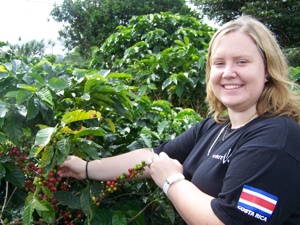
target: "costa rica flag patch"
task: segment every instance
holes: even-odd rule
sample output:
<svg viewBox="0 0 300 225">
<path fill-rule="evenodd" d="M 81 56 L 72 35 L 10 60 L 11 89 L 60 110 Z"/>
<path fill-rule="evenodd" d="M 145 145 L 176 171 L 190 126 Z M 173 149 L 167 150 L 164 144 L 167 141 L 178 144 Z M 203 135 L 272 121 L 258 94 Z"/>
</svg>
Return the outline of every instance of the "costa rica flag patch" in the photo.
<svg viewBox="0 0 300 225">
<path fill-rule="evenodd" d="M 247 214 L 251 216 L 255 217 L 261 220 L 267 221 L 267 218 L 270 218 L 275 208 L 278 201 L 278 197 L 275 196 L 262 190 L 258 189 L 248 185 L 244 185 L 243 188 L 242 192 L 239 199 L 237 207 L 242 211 Z"/>
</svg>

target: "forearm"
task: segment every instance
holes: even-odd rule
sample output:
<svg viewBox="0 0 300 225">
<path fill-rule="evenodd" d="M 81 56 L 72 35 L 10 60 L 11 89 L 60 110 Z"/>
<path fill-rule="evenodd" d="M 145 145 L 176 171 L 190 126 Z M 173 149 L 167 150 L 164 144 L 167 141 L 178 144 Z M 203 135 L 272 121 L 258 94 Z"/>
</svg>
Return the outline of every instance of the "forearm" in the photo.
<svg viewBox="0 0 300 225">
<path fill-rule="evenodd" d="M 186 180 L 182 180 L 174 183 L 171 185 L 168 191 L 168 196 L 179 213 L 186 222 L 187 224 L 192 225 L 203 225 L 201 224 L 210 225 L 224 225 L 217 217 L 212 210 L 210 202 L 214 198 L 202 192 L 194 185 L 190 182 Z"/>
<path fill-rule="evenodd" d="M 123 174 L 124 172 L 127 173 L 129 168 L 131 168 L 137 164 L 141 164 L 142 161 L 148 162 L 146 161 L 151 157 L 152 153 L 150 149 L 144 148 L 146 149 L 140 149 L 123 154 L 116 156 L 100 159 L 102 160 L 93 160 L 88 163 L 88 173 L 89 179 L 96 180 L 111 180 Z M 140 178 L 150 178 L 149 172 L 147 167 L 146 167 L 143 175 L 139 175 Z"/>
</svg>

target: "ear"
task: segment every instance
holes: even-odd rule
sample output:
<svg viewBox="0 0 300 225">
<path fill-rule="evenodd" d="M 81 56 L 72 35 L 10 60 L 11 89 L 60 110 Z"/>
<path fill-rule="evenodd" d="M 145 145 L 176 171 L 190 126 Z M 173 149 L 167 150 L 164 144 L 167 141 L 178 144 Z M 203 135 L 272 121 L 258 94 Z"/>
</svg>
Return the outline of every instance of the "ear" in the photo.
<svg viewBox="0 0 300 225">
<path fill-rule="evenodd" d="M 265 77 L 265 82 L 268 82 L 270 79 L 270 77 L 267 73 Z"/>
</svg>

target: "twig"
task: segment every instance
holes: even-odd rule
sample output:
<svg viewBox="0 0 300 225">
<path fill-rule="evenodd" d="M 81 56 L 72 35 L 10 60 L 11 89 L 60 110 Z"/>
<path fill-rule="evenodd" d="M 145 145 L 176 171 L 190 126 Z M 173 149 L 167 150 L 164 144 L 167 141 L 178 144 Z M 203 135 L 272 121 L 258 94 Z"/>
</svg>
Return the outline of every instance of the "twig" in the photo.
<svg viewBox="0 0 300 225">
<path fill-rule="evenodd" d="M 1 212 L 0 217 L 1 225 L 3 223 L 2 218 L 2 216 L 4 212 L 6 205 L 8 193 L 8 181 L 6 181 L 6 188 L 5 189 L 6 193 L 5 193 L 3 206 Z"/>
<path fill-rule="evenodd" d="M 5 206 L 6 207 L 9 203 L 10 201 L 17 189 L 17 187 L 15 187 L 7 202 Z"/>
<path fill-rule="evenodd" d="M 155 199 L 157 200 L 152 201 L 145 206 L 141 211 L 140 210 L 138 214 L 137 214 L 129 220 L 128 219 L 128 223 L 132 222 L 133 220 L 137 218 L 140 214 L 146 210 L 146 208 L 155 202 L 156 202 L 160 199 Z"/>
</svg>

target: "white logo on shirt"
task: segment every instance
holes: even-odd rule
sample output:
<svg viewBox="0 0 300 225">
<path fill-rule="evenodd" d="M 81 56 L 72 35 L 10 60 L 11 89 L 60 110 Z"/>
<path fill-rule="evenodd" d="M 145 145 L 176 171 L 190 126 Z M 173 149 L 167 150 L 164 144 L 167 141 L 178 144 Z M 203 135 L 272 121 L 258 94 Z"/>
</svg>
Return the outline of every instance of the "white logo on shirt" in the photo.
<svg viewBox="0 0 300 225">
<path fill-rule="evenodd" d="M 230 148 L 224 155 L 225 156 L 219 155 L 212 155 L 212 158 L 219 159 L 217 160 L 222 160 L 222 162 L 223 164 L 228 163 L 230 162 L 230 158 L 232 154 L 231 149 Z"/>
</svg>

